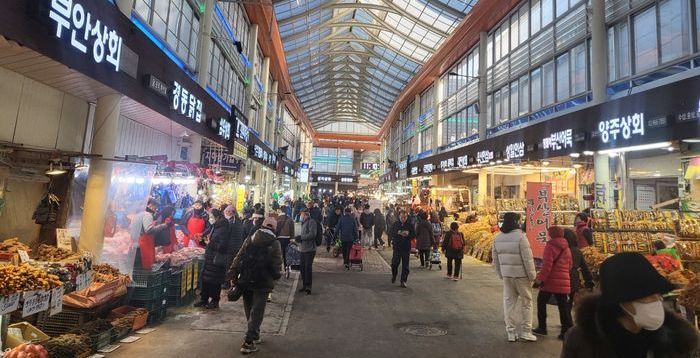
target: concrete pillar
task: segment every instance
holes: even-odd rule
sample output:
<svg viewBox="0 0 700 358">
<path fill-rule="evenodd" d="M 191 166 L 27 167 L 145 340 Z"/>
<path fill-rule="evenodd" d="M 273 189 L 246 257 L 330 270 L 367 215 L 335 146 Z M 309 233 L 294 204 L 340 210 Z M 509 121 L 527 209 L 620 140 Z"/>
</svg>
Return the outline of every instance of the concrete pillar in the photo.
<svg viewBox="0 0 700 358">
<path fill-rule="evenodd" d="M 133 8 L 134 0 L 115 0 L 116 4 L 119 10 L 126 16 L 130 18 L 131 16 L 131 12 Z"/>
<path fill-rule="evenodd" d="M 612 208 L 612 187 L 611 189 L 612 182 L 610 174 L 610 170 L 609 157 L 607 154 L 595 154 L 594 159 L 594 166 L 595 186 L 597 187 L 601 185 L 605 188 L 604 203 L 602 209 L 608 209 Z M 594 188 L 595 192 L 597 192 L 596 188 Z M 598 201 L 598 198 L 595 199 Z"/>
<path fill-rule="evenodd" d="M 213 16 L 213 12 L 215 0 L 204 0 L 205 8 L 204 13 L 201 15 L 200 20 L 197 51 L 197 64 L 196 68 L 197 76 L 197 81 L 202 88 L 205 88 L 208 82 L 209 76 L 211 57 L 211 49 L 212 43 L 211 39 Z"/>
<path fill-rule="evenodd" d="M 478 194 L 477 201 L 478 207 L 483 207 L 486 203 L 488 196 L 488 173 L 486 169 L 480 169 L 478 173 Z"/>
<path fill-rule="evenodd" d="M 277 118 L 281 116 L 280 113 L 281 113 L 280 108 L 278 105 L 278 81 L 273 81 L 272 84 L 267 84 L 270 86 L 270 90 L 268 92 L 268 96 L 272 102 L 272 108 L 273 112 L 271 130 L 268 131 L 268 137 L 274 148 L 278 148 L 280 144 L 278 136 L 276 135 L 277 123 Z M 294 151 L 294 148 L 290 148 L 290 153 Z"/>
<path fill-rule="evenodd" d="M 440 103 L 442 102 L 442 93 L 441 80 L 438 76 L 433 83 L 433 91 L 434 95 L 433 106 L 433 143 L 434 153 L 436 153 L 438 148 L 445 143 L 441 143 L 442 135 L 442 126 L 441 122 L 442 116 L 442 111 L 440 107 Z"/>
<path fill-rule="evenodd" d="M 249 126 L 254 127 L 253 124 L 255 120 L 253 117 L 254 112 L 251 108 L 253 100 L 254 76 L 254 67 L 257 60 L 257 46 L 258 24 L 251 24 L 249 31 L 248 46 L 248 53 L 246 54 L 251 66 L 247 68 L 246 74 L 246 78 L 248 82 L 248 85 L 245 92 L 245 102 L 243 105 L 242 112 L 245 113 L 249 121 Z"/>
<path fill-rule="evenodd" d="M 263 60 L 260 82 L 261 80 L 263 87 L 261 95 L 262 106 L 260 110 L 260 117 L 262 118 L 262 122 L 259 127 L 260 131 L 261 137 L 271 143 L 272 142 L 271 137 L 267 136 L 269 124 L 267 118 L 268 106 L 267 108 L 268 94 L 272 91 L 269 91 L 269 86 L 271 85 L 269 82 L 269 78 L 270 58 L 266 56 Z"/>
<path fill-rule="evenodd" d="M 486 139 L 488 119 L 486 118 L 487 110 L 487 65 L 486 61 L 487 47 L 487 32 L 480 32 L 479 53 L 478 87 L 478 101 L 479 127 L 478 125 L 479 133 L 479 139 L 482 140 Z"/>
<path fill-rule="evenodd" d="M 91 252 L 99 263 L 103 247 L 104 237 L 103 232 L 112 173 L 112 162 L 105 159 L 114 158 L 117 140 L 119 136 L 118 129 L 120 117 L 120 108 L 121 94 L 111 94 L 98 99 L 94 116 L 94 128 L 91 154 L 101 155 L 103 159 L 91 159 L 88 179 L 86 187 L 84 206 L 84 212 L 82 220 L 79 244 L 80 250 Z"/>
<path fill-rule="evenodd" d="M 607 74 L 608 65 L 607 32 L 605 22 L 605 0 L 591 0 L 590 22 L 592 39 L 591 40 L 591 60 L 595 70 L 591 71 L 592 103 L 596 104 L 604 102 L 607 97 Z"/>
</svg>

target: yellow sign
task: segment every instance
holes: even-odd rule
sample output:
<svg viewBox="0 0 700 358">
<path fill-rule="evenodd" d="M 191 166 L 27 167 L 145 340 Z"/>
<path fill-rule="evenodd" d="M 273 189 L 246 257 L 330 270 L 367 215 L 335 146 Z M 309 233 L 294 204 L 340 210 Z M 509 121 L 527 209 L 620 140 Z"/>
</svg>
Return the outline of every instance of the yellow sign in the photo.
<svg viewBox="0 0 700 358">
<path fill-rule="evenodd" d="M 236 210 L 238 213 L 242 213 L 245 201 L 245 186 L 240 184 L 237 188 L 236 199 Z"/>
<path fill-rule="evenodd" d="M 191 262 L 187 264 L 187 278 L 186 283 L 187 287 L 187 291 L 189 291 L 192 289 L 192 285 L 193 271 L 192 263 Z"/>
<path fill-rule="evenodd" d="M 193 287 L 197 288 L 197 284 L 199 275 L 199 260 L 195 259 L 194 261 L 193 259 Z"/>
<path fill-rule="evenodd" d="M 248 149 L 246 146 L 234 140 L 233 155 L 236 157 L 244 160 L 247 159 L 248 155 L 247 156 Z"/>
<path fill-rule="evenodd" d="M 187 287 L 186 283 L 187 277 L 187 271 L 183 266 L 183 270 L 181 272 L 181 278 L 180 287 L 181 285 L 180 293 L 180 297 L 184 297 L 186 295 L 187 291 Z"/>
</svg>

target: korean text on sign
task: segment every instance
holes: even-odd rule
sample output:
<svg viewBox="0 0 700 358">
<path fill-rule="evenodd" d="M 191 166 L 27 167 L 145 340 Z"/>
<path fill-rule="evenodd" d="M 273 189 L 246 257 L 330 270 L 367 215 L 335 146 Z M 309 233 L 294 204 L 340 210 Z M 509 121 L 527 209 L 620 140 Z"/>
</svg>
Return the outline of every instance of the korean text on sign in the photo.
<svg viewBox="0 0 700 358">
<path fill-rule="evenodd" d="M 87 55 L 89 46 L 91 46 L 92 59 L 97 63 L 101 63 L 105 61 L 113 65 L 116 71 L 119 71 L 122 44 L 123 40 L 114 29 L 110 29 L 105 25 L 101 24 L 100 19 L 94 19 L 92 14 L 88 11 L 79 3 L 69 0 L 51 0 L 51 9 L 48 16 L 57 24 L 55 36 L 58 38 L 69 37 L 71 46 Z"/>
<path fill-rule="evenodd" d="M 202 110 L 203 106 L 202 101 L 177 82 L 173 82 L 173 87 L 171 96 L 172 98 L 172 109 L 189 118 L 194 120 L 199 124 L 202 120 Z"/>
<path fill-rule="evenodd" d="M 631 139 L 633 135 L 644 136 L 645 132 L 644 123 L 644 113 L 634 113 L 633 115 L 623 116 L 623 117 L 600 121 L 598 127 L 603 143 L 607 143 L 612 140 L 615 141 L 618 139 L 618 135 L 627 140 Z"/>
<path fill-rule="evenodd" d="M 542 142 L 544 149 L 553 150 L 560 150 L 573 147 L 573 140 L 572 129 L 568 129 L 553 133 L 549 136 L 544 138 Z"/>
</svg>

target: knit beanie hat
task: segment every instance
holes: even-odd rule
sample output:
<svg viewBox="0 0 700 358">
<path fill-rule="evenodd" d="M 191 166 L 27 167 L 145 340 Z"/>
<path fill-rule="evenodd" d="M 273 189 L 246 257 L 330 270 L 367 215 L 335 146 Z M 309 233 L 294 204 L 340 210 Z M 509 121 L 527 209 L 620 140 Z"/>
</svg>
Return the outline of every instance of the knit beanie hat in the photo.
<svg viewBox="0 0 700 358">
<path fill-rule="evenodd" d="M 672 291 L 675 287 L 668 280 L 661 276 L 646 258 L 642 255 L 638 253 L 619 253 L 605 260 L 600 267 L 601 295 L 601 304 L 617 304 L 632 301 L 649 296 L 653 294 L 663 294 Z"/>
<path fill-rule="evenodd" d="M 277 225 L 277 222 L 275 218 L 273 217 L 267 217 L 263 222 L 262 226 L 268 228 L 275 229 Z"/>
</svg>

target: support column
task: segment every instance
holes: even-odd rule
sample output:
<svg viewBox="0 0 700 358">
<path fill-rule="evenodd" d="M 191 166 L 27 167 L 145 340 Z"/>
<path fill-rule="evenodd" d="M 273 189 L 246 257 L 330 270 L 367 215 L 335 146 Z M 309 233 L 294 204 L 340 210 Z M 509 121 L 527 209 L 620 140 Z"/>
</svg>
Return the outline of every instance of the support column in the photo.
<svg viewBox="0 0 700 358">
<path fill-rule="evenodd" d="M 270 83 L 269 82 L 269 76 L 270 58 L 266 56 L 263 60 L 260 82 L 261 81 L 263 85 L 263 89 L 261 95 L 262 107 L 259 111 L 261 112 L 262 123 L 259 128 L 260 130 L 261 138 L 271 143 L 272 142 L 269 136 L 267 136 L 268 124 L 267 115 L 268 109 L 267 105 L 269 90 Z"/>
<path fill-rule="evenodd" d="M 118 8 L 123 14 L 129 18 L 131 17 L 131 12 L 133 8 L 134 0 L 115 0 L 116 4 Z"/>
<path fill-rule="evenodd" d="M 205 6 L 204 12 L 200 18 L 197 53 L 197 64 L 196 68 L 197 76 L 197 81 L 202 88 L 205 88 L 208 82 L 209 76 L 211 57 L 211 49 L 212 43 L 211 38 L 213 15 L 215 0 L 205 0 L 204 4 Z"/>
<path fill-rule="evenodd" d="M 479 53 L 478 92 L 478 110 L 479 120 L 478 124 L 479 134 L 479 139 L 482 140 L 486 139 L 488 119 L 485 115 L 489 112 L 487 109 L 487 62 L 486 64 L 487 44 L 488 40 L 486 32 L 480 32 Z"/>
<path fill-rule="evenodd" d="M 607 32 L 605 22 L 605 0 L 591 0 L 590 22 L 592 39 L 591 40 L 591 60 L 597 70 L 591 71 L 592 103 L 597 104 L 604 102 L 607 98 L 607 74 L 608 65 Z"/>
<path fill-rule="evenodd" d="M 82 220 L 79 244 L 79 249 L 93 253 L 96 262 L 100 262 L 104 239 L 103 232 L 112 173 L 112 162 L 104 159 L 114 159 L 118 135 L 118 128 L 120 117 L 120 108 L 121 94 L 111 94 L 98 99 L 95 109 L 91 154 L 101 155 L 103 159 L 91 159 L 90 164 L 90 169 L 85 193 L 84 212 Z"/>
<path fill-rule="evenodd" d="M 447 144 L 441 142 L 442 136 L 442 125 L 441 121 L 442 117 L 442 111 L 440 105 L 442 101 L 442 93 L 441 80 L 438 76 L 433 83 L 433 91 L 434 95 L 433 106 L 433 142 L 434 154 L 436 154 L 438 148 L 442 145 Z"/>
<path fill-rule="evenodd" d="M 477 201 L 478 207 L 482 207 L 486 204 L 486 200 L 488 196 L 488 173 L 486 169 L 480 169 L 478 175 L 478 194 Z"/>
<path fill-rule="evenodd" d="M 277 119 L 280 115 L 281 112 L 277 102 L 278 102 L 278 81 L 273 81 L 270 87 L 270 91 L 268 91 L 268 95 L 272 101 L 272 105 L 273 115 L 271 129 L 268 134 L 268 138 L 270 138 L 270 142 L 274 148 L 278 148 L 280 144 L 278 136 L 276 134 Z M 294 148 L 290 148 L 290 152 L 294 150 Z"/>
<path fill-rule="evenodd" d="M 248 50 L 247 57 L 251 65 L 246 72 L 246 79 L 248 83 L 245 93 L 245 102 L 243 105 L 242 112 L 245 113 L 249 120 L 248 127 L 254 127 L 252 122 L 256 120 L 253 117 L 254 112 L 251 108 L 253 97 L 254 75 L 255 71 L 254 67 L 257 62 L 257 46 L 258 24 L 251 24 L 249 33 L 248 44 Z"/>
<path fill-rule="evenodd" d="M 611 209 L 612 199 L 612 193 L 609 158 L 608 154 L 595 154 L 594 159 L 594 166 L 595 186 L 597 187 L 601 185 L 604 189 L 604 202 L 602 205 L 601 209 Z M 594 192 L 597 194 L 597 188 L 594 188 Z M 596 196 L 595 201 L 600 201 Z"/>
</svg>

